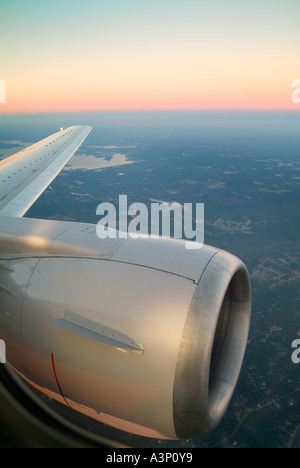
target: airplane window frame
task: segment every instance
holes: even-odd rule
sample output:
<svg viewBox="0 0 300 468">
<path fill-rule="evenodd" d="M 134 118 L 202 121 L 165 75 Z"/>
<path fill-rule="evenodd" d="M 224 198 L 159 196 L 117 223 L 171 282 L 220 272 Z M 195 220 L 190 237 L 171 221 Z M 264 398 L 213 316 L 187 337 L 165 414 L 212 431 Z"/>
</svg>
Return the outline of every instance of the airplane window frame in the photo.
<svg viewBox="0 0 300 468">
<path fill-rule="evenodd" d="M 13 371 L 8 364 L 0 364 L 0 448 L 48 448 L 127 448 L 129 447 L 101 436 L 95 435 L 71 423 L 61 416 L 57 414 L 37 397 L 29 388 L 25 382 Z"/>
</svg>

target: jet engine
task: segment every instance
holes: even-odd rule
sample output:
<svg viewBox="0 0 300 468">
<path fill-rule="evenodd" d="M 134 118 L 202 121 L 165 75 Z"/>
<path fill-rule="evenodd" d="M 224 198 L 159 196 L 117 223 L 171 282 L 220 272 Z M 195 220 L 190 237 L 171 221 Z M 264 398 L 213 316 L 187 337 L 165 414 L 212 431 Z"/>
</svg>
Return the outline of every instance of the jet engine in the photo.
<svg viewBox="0 0 300 468">
<path fill-rule="evenodd" d="M 0 292 L 0 338 L 6 342 L 7 362 L 24 378 L 43 393 L 84 414 L 120 429 L 147 437 L 181 439 L 198 437 L 214 429 L 225 413 L 238 380 L 248 337 L 251 303 L 249 275 L 243 262 L 227 252 L 205 245 L 197 250 L 188 250 L 184 241 L 168 239 L 97 239 L 95 225 L 12 218 L 1 216 Z"/>
</svg>

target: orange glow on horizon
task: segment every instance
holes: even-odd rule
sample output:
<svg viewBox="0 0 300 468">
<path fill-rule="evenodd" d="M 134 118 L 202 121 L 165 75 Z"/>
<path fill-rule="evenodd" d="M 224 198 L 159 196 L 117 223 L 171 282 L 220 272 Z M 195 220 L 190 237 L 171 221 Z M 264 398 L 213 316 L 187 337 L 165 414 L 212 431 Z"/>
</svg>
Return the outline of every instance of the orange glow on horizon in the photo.
<svg viewBox="0 0 300 468">
<path fill-rule="evenodd" d="M 261 92 L 257 92 L 247 96 L 241 93 L 239 94 L 233 91 L 224 95 L 186 95 L 180 96 L 169 93 L 164 96 L 154 93 L 150 93 L 143 96 L 128 95 L 104 96 L 93 97 L 88 95 L 75 97 L 69 96 L 62 96 L 61 99 L 57 96 L 49 96 L 45 100 L 37 93 L 29 99 L 25 99 L 19 94 L 12 99 L 8 91 L 6 104 L 0 104 L 0 115 L 11 114 L 17 114 L 75 112 L 100 112 L 123 111 L 178 111 L 225 110 L 274 110 L 297 111 L 300 106 L 296 106 L 291 100 L 292 90 L 287 93 L 284 92 L 276 94 Z"/>
</svg>

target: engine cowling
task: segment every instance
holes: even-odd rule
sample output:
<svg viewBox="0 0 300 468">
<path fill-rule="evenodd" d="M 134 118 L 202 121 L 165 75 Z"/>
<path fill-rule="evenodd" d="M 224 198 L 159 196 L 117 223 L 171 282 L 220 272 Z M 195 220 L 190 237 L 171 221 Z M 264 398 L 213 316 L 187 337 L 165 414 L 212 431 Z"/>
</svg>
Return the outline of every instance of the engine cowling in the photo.
<svg viewBox="0 0 300 468">
<path fill-rule="evenodd" d="M 64 234 L 56 235 L 51 245 L 52 252 L 29 254 L 28 237 L 22 254 L 6 253 L 0 267 L 1 280 L 0 301 L 3 306 L 0 315 L 1 338 L 6 342 L 7 360 L 23 377 L 46 394 L 87 415 L 123 430 L 145 436 L 163 438 L 186 438 L 199 437 L 215 428 L 226 411 L 236 385 L 243 359 L 249 330 L 251 299 L 249 276 L 245 265 L 236 257 L 224 251 L 205 245 L 200 250 L 187 250 L 183 241 L 164 239 L 129 239 L 115 242 L 102 240 L 96 253 L 88 255 L 84 246 L 88 244 L 93 227 L 85 225 L 76 226 L 81 233 L 76 242 L 76 254 L 72 253 L 71 244 L 63 241 Z M 67 254 L 62 253 L 66 245 Z"/>
</svg>

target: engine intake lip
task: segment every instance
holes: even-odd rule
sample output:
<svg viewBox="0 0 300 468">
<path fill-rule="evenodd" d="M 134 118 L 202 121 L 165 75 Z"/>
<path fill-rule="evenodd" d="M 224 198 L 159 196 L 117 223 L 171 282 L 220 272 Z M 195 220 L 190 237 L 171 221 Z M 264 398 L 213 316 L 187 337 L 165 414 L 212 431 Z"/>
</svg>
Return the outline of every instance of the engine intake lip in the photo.
<svg viewBox="0 0 300 468">
<path fill-rule="evenodd" d="M 238 379 L 245 352 L 249 332 L 251 309 L 251 291 L 249 275 L 246 267 L 240 259 L 224 251 L 219 251 L 207 265 L 201 277 L 195 292 L 187 317 L 182 337 L 178 355 L 174 385 L 173 402 L 173 413 L 175 432 L 179 439 L 198 437 L 213 430 L 221 420 L 229 404 Z"/>
</svg>

